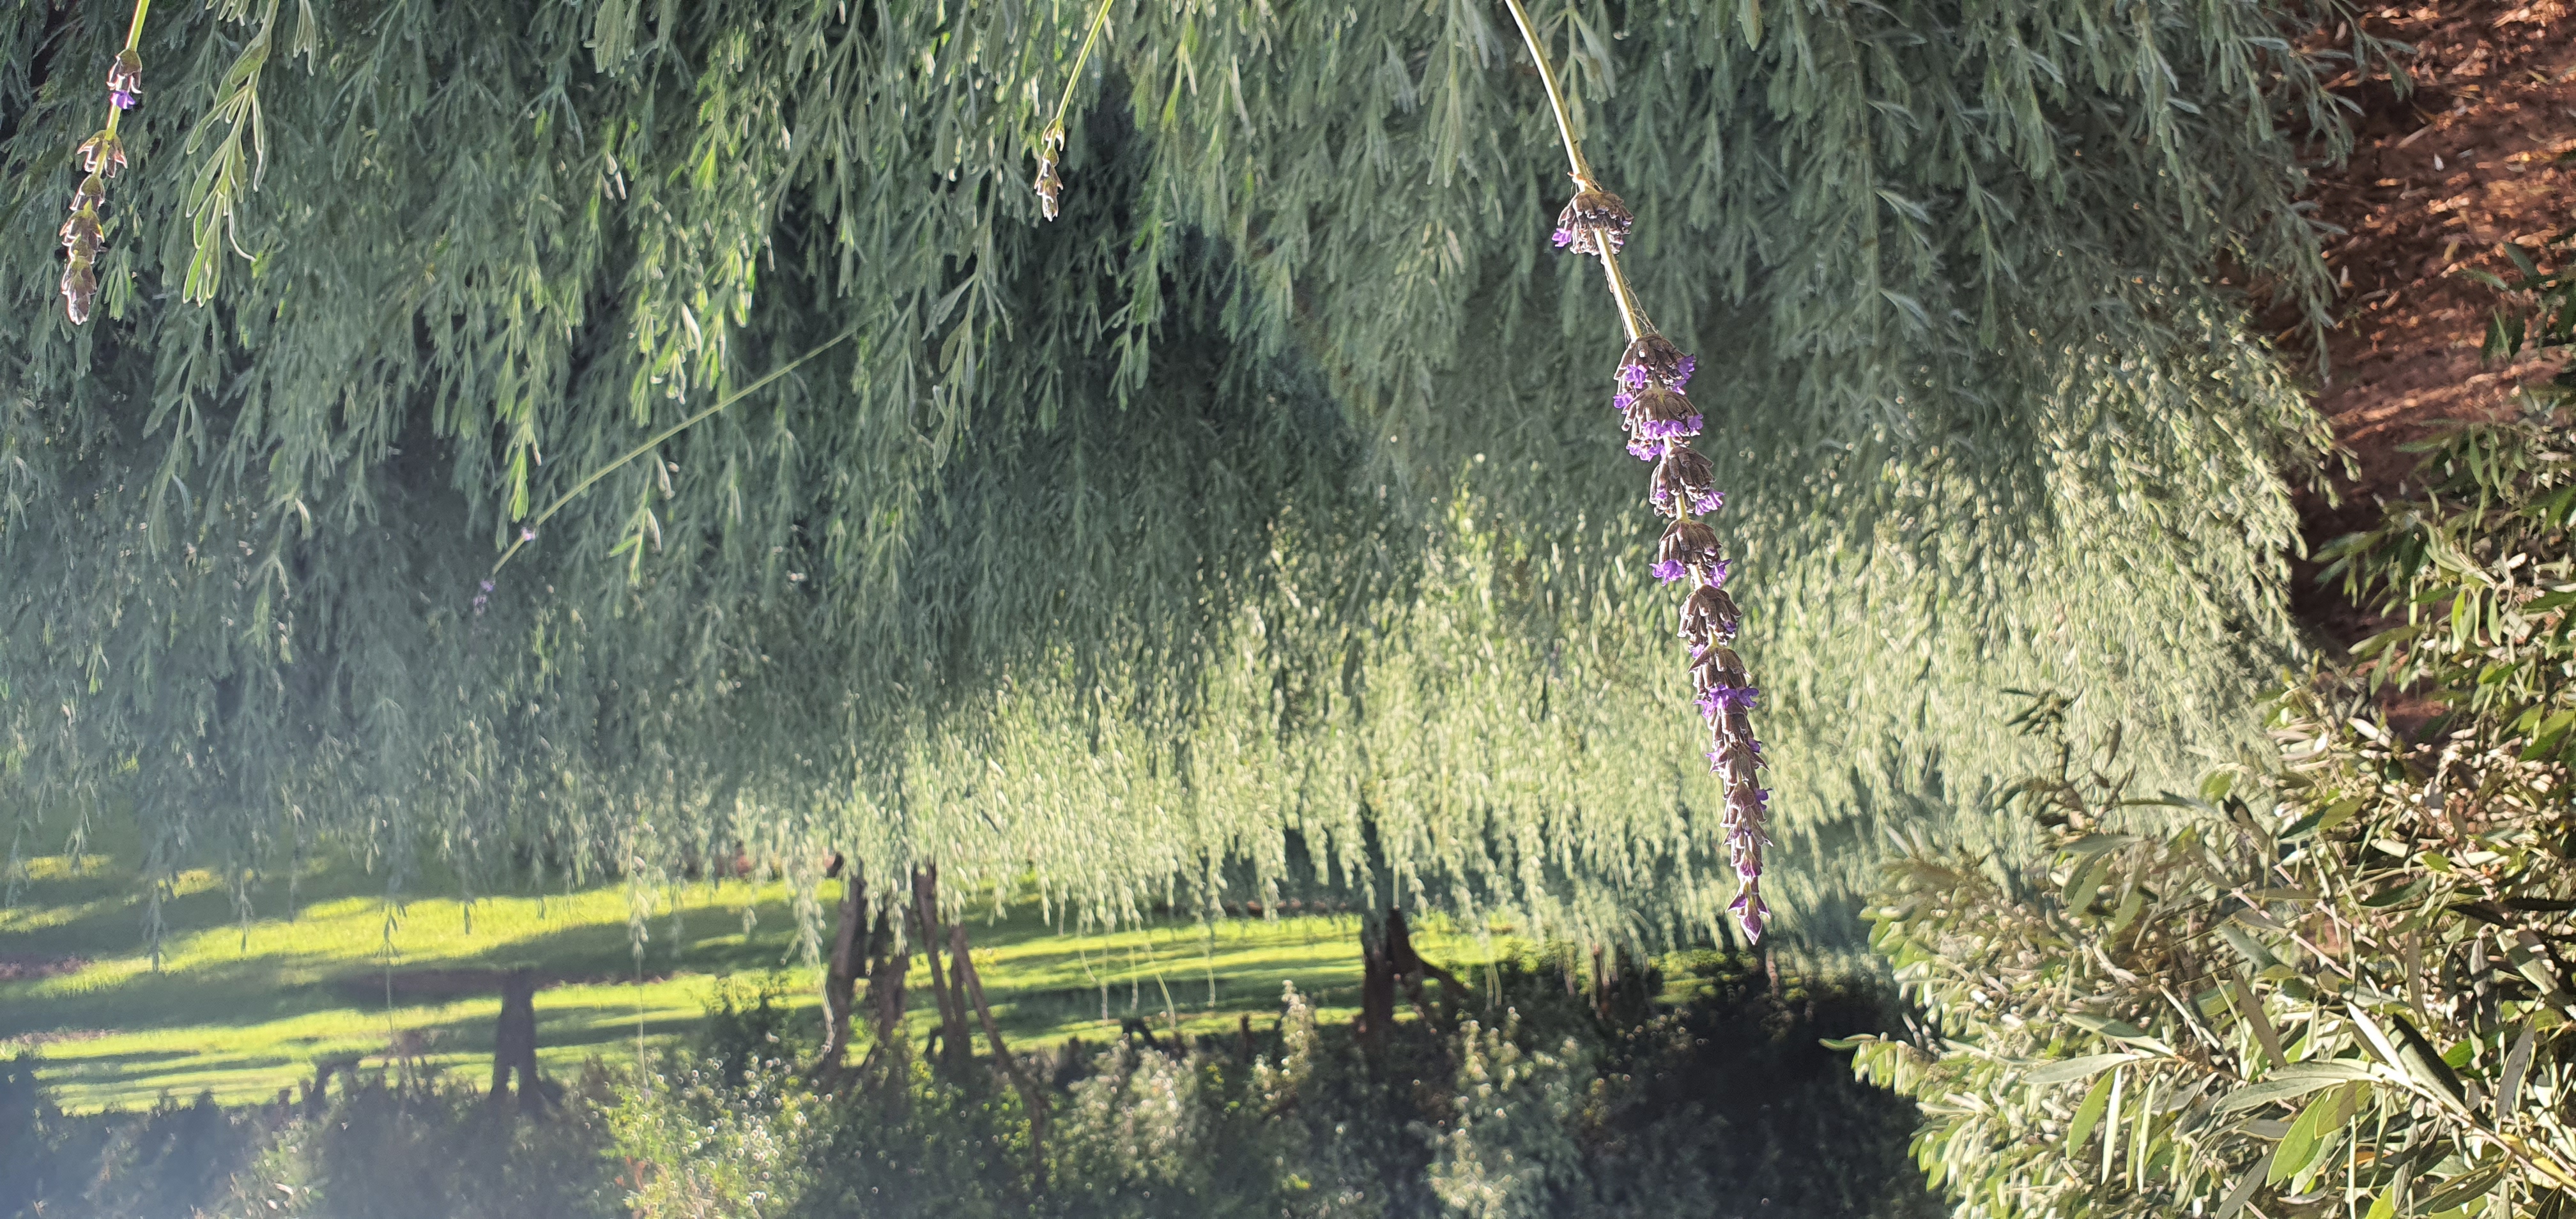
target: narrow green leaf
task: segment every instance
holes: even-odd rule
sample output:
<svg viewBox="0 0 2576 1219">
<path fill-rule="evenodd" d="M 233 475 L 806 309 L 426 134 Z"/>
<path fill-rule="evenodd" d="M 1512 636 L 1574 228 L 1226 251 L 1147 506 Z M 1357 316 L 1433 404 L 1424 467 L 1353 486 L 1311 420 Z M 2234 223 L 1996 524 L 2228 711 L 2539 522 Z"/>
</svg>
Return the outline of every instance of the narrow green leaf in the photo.
<svg viewBox="0 0 2576 1219">
<path fill-rule="evenodd" d="M 2061 895 L 2062 904 L 2069 913 L 2081 913 L 2091 906 L 2107 875 L 2111 858 L 2105 853 L 2094 856 L 2074 869 Z"/>
<path fill-rule="evenodd" d="M 2258 996 L 2243 979 L 2229 979 L 2228 988 L 2239 1008 L 2242 1018 L 2248 1023 L 2267 1056 L 2276 1067 L 2286 1066 L 2287 1060 L 2278 1032 L 2270 1022 Z"/>
<path fill-rule="evenodd" d="M 2368 1080 L 2369 1072 L 2358 1064 L 2338 1060 L 2329 1062 L 2303 1063 L 2286 1068 L 2267 1079 L 2242 1086 L 2220 1099 L 2213 1108 L 2215 1112 L 2222 1114 L 2251 1109 L 2264 1104 L 2294 1099 L 2327 1087 Z"/>
<path fill-rule="evenodd" d="M 2441 1189 L 2410 1207 L 2412 1213 L 2431 1215 L 2456 1207 L 2490 1192 L 2503 1176 L 2510 1161 L 2501 1161 L 2450 1179 Z"/>
<path fill-rule="evenodd" d="M 2082 1147 L 2106 1108 L 2113 1085 L 2113 1078 L 2105 1075 L 2097 1081 L 2080 1104 L 2070 1124 L 2065 1144 L 2065 1151 L 2070 1157 Z"/>
<path fill-rule="evenodd" d="M 2240 1176 L 2213 1213 L 2213 1219 L 2232 1219 L 2238 1212 L 2242 1211 L 2265 1182 L 2271 1165 L 2277 1152 L 2276 1148 L 2269 1150 Z"/>
<path fill-rule="evenodd" d="M 2535 1045 L 2535 1031 L 2527 1026 L 2508 1052 L 2497 1090 L 2496 1115 L 2500 1120 L 2508 1116 L 2517 1105 L 2520 1091 L 2530 1065 Z"/>
<path fill-rule="evenodd" d="M 2139 1059 L 2144 1056 L 2134 1053 L 2102 1053 L 2057 1061 L 2032 1069 L 2025 1078 L 2034 1087 L 2050 1086 L 2086 1079 L 2119 1064 Z"/>
</svg>

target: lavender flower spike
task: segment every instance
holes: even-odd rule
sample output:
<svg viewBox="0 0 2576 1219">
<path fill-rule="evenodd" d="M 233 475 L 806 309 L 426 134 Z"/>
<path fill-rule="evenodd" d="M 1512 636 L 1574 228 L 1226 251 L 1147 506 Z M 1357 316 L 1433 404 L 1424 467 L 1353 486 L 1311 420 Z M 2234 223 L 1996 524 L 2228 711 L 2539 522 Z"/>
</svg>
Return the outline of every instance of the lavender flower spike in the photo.
<svg viewBox="0 0 2576 1219">
<path fill-rule="evenodd" d="M 1547 49 L 1522 0 L 1504 0 L 1544 86 L 1577 192 L 1556 220 L 1554 245 L 1598 258 L 1629 342 L 1616 368 L 1614 401 L 1631 454 L 1653 463 L 1648 497 L 1656 512 L 1670 518 L 1649 570 L 1662 582 L 1690 581 L 1676 630 L 1692 647 L 1689 672 L 1710 732 L 1709 762 L 1726 789 L 1721 827 L 1740 888 L 1729 909 L 1749 939 L 1759 941 L 1771 916 L 1758 887 L 1768 840 L 1763 830 L 1768 795 L 1756 778 L 1763 761 L 1750 719 L 1760 694 L 1731 648 L 1742 614 L 1723 587 L 1731 572 L 1712 528 L 1696 517 L 1721 510 L 1725 496 L 1714 487 L 1713 465 L 1688 442 L 1704 430 L 1708 419 L 1682 394 L 1697 362 L 1654 329 L 1618 261 L 1634 219 L 1622 200 L 1601 189 L 1585 155 Z"/>
</svg>

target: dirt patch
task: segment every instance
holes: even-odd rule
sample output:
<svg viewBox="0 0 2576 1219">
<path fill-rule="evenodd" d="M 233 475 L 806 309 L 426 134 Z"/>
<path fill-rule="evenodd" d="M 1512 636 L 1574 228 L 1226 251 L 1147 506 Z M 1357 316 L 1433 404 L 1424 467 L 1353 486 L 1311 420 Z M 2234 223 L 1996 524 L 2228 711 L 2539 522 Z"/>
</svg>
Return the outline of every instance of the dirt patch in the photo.
<svg viewBox="0 0 2576 1219">
<path fill-rule="evenodd" d="M 75 973 L 93 963 L 87 958 L 74 956 L 43 956 L 20 954 L 0 954 L 0 982 L 32 980 Z"/>
<path fill-rule="evenodd" d="M 2339 282 L 2342 321 L 2326 340 L 2330 373 L 2316 403 L 2356 461 L 2357 476 L 2341 483 L 2339 506 L 2313 494 L 2301 505 L 2311 546 L 2371 524 L 2378 499 L 2400 495 L 2415 458 L 2400 448 L 2444 423 L 2507 411 L 2513 387 L 2555 371 L 2556 361 L 2529 361 L 2510 367 L 2482 366 L 2477 350 L 2498 295 L 2460 271 L 2468 267 L 2511 276 L 2501 245 L 2511 241 L 2535 252 L 2546 238 L 2576 225 L 2576 114 L 2576 0 L 2447 0 L 2441 3 L 2366 9 L 2365 29 L 2415 47 L 2403 64 L 2415 87 L 2403 98 L 2385 73 L 2348 73 L 2334 85 L 2357 105 L 2355 150 L 2347 166 L 2320 171 L 2314 198 L 2319 218 L 2347 232 L 2326 242 L 2327 263 Z M 2301 616 L 2338 641 L 2351 642 L 2372 625 L 2338 595 L 2303 586 Z"/>
</svg>

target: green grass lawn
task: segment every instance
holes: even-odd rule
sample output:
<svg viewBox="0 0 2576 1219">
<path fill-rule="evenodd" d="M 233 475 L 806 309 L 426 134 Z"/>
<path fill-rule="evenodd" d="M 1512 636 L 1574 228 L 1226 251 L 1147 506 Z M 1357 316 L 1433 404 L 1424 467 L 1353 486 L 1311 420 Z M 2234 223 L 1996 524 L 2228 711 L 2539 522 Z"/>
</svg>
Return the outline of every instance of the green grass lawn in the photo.
<svg viewBox="0 0 2576 1219">
<path fill-rule="evenodd" d="M 588 1056 L 622 1057 L 687 1030 L 725 979 L 784 987 L 789 1007 L 818 1010 L 816 970 L 802 965 L 790 893 L 784 883 L 697 883 L 639 894 L 622 885 L 460 902 L 443 876 L 424 877 L 405 886 L 423 897 L 389 902 L 382 878 L 345 859 L 315 865 L 297 879 L 297 908 L 286 918 L 284 883 L 268 885 L 247 921 L 215 876 L 190 874 L 161 908 L 167 932 L 157 970 L 148 952 L 131 845 L 107 835 L 79 862 L 61 854 L 28 860 L 14 905 L 0 912 L 0 1053 L 32 1044 L 59 1104 L 76 1111 L 143 1106 L 165 1092 L 185 1098 L 207 1089 L 226 1104 L 263 1100 L 312 1075 L 314 1060 L 359 1053 L 372 1071 L 401 1032 L 427 1034 L 426 1063 L 479 1080 L 487 1074 L 497 996 L 421 994 L 420 972 L 528 964 L 569 980 L 537 994 L 541 1057 L 550 1073 L 569 1074 Z M 1293 982 L 1334 1019 L 1354 1011 L 1360 970 L 1356 918 L 1319 916 L 1184 922 L 1073 935 L 1044 924 L 1031 904 L 994 923 L 971 921 L 976 961 L 997 1019 L 1016 1049 L 1113 1036 L 1129 1016 L 1196 1029 L 1233 1028 L 1239 1012 L 1275 1013 L 1283 982 Z M 1415 937 L 1425 955 L 1456 967 L 1489 960 L 1497 944 L 1424 926 Z M 937 1023 L 917 957 L 909 991 L 916 1036 Z M 647 934 L 639 962 L 630 928 L 638 912 Z M 839 898 L 835 881 L 819 895 L 827 912 Z"/>
</svg>

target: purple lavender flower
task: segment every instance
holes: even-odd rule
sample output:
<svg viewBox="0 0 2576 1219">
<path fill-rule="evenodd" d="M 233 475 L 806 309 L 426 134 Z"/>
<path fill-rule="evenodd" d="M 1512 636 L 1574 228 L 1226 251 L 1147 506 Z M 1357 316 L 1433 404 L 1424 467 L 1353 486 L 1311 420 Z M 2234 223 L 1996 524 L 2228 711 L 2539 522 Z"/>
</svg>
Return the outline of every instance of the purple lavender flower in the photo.
<svg viewBox="0 0 2576 1219">
<path fill-rule="evenodd" d="M 1650 483 L 1650 501 L 1659 513 L 1677 518 L 1689 511 L 1700 511 L 1697 505 L 1709 502 L 1715 493 L 1712 487 L 1713 469 L 1706 458 L 1676 439 L 1668 441 L 1662 459 L 1657 465 Z"/>
<path fill-rule="evenodd" d="M 1650 567 L 1651 574 L 1660 582 L 1669 583 L 1682 579 L 1688 572 L 1687 566 L 1682 562 L 1671 560 L 1659 560 Z"/>
<path fill-rule="evenodd" d="M 472 613 L 479 617 L 485 612 L 490 596 L 494 589 L 496 583 L 490 579 L 480 581 L 478 594 L 472 599 Z"/>
<path fill-rule="evenodd" d="M 1722 672 L 1708 652 L 1712 645 L 1728 643 L 1736 637 L 1741 621 L 1741 611 L 1730 596 L 1713 584 L 1702 583 L 1684 602 L 1678 614 L 1677 635 L 1691 642 L 1694 649 L 1693 671 L 1696 686 L 1703 687 L 1714 684 L 1739 684 L 1743 675 L 1739 665 L 1729 672 Z"/>
<path fill-rule="evenodd" d="M 1617 373 L 1617 382 L 1632 389 L 1640 389 L 1654 383 L 1677 391 L 1686 384 L 1695 369 L 1695 360 L 1659 334 L 1648 333 L 1633 341 L 1624 352 Z"/>
<path fill-rule="evenodd" d="M 1758 687 L 1715 684 L 1700 692 L 1698 703 L 1704 714 L 1714 721 L 1730 712 L 1748 712 L 1752 710 L 1759 696 Z M 1713 753 L 1713 760 L 1731 761 L 1731 759 L 1716 759 Z"/>
<path fill-rule="evenodd" d="M 1722 726 L 1713 729 L 1713 744 L 1707 755 L 1711 763 L 1710 772 L 1728 785 L 1730 792 L 1739 787 L 1753 787 L 1754 770 L 1764 765 L 1759 743 Z"/>
<path fill-rule="evenodd" d="M 1630 413 L 1633 428 L 1638 435 L 1648 438 L 1672 438 L 1693 436 L 1699 433 L 1704 422 L 1703 417 L 1682 393 L 1659 385 L 1649 385 L 1634 393 Z"/>
<path fill-rule="evenodd" d="M 97 208 L 105 198 L 102 177 L 93 171 L 80 184 L 70 205 L 70 214 L 58 235 L 67 252 L 66 267 L 58 287 L 65 300 L 67 317 L 75 325 L 85 324 L 91 315 L 99 286 L 94 267 L 100 252 L 103 231 Z"/>
<path fill-rule="evenodd" d="M 1633 223 L 1633 216 L 1622 200 L 1606 191 L 1593 187 L 1578 191 L 1561 212 L 1552 239 L 1554 246 L 1581 254 L 1599 254 L 1604 240 L 1612 253 L 1620 249 Z"/>
</svg>

